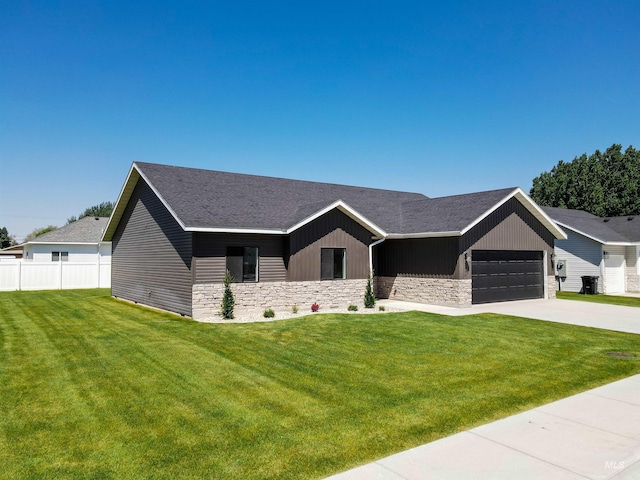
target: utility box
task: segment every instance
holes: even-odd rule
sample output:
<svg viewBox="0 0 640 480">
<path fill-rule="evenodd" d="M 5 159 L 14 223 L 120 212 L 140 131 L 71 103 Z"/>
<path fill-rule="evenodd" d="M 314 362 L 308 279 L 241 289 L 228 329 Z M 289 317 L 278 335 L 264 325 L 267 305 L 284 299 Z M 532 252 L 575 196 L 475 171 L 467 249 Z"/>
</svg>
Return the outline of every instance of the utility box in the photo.
<svg viewBox="0 0 640 480">
<path fill-rule="evenodd" d="M 567 260 L 558 260 L 556 264 L 556 274 L 558 277 L 565 278 L 567 277 Z"/>
</svg>

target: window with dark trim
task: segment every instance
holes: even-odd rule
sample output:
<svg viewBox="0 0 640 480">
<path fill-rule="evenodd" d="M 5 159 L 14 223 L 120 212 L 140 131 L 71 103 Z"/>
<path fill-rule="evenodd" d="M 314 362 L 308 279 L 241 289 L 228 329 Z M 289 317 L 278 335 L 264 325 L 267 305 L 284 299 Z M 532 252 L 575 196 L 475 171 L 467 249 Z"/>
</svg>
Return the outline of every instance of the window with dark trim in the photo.
<svg viewBox="0 0 640 480">
<path fill-rule="evenodd" d="M 244 247 L 228 246 L 226 250 L 226 269 L 229 271 L 235 282 L 239 283 L 248 282 L 258 282 L 258 247 Z"/>
<path fill-rule="evenodd" d="M 321 279 L 325 280 L 346 279 L 346 248 L 321 248 Z"/>
<path fill-rule="evenodd" d="M 54 262 L 62 261 L 63 262 L 68 262 L 69 258 L 69 252 L 64 252 L 52 251 L 51 254 L 51 261 Z"/>
</svg>

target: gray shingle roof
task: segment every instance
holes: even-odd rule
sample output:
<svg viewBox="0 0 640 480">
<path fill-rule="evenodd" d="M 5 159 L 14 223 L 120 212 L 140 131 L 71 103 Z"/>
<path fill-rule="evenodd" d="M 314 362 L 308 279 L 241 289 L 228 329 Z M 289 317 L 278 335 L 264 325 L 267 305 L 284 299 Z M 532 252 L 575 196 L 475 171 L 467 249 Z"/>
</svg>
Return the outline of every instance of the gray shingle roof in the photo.
<svg viewBox="0 0 640 480">
<path fill-rule="evenodd" d="M 83 218 L 33 239 L 32 242 L 37 243 L 99 243 L 106 227 L 109 219 L 102 217 L 83 217 Z"/>
<path fill-rule="evenodd" d="M 314 182 L 136 162 L 132 167 L 104 236 L 107 241 L 111 239 L 139 176 L 147 181 L 185 229 L 193 231 L 233 231 L 240 230 L 284 232 L 300 224 L 340 201 L 373 232 L 386 235 L 460 234 L 465 228 L 488 213 L 501 202 L 515 195 L 559 239 L 565 235 L 520 189 L 512 188 L 429 199 L 424 194 L 353 186 Z"/>
<path fill-rule="evenodd" d="M 555 221 L 568 227 L 583 233 L 604 243 L 621 243 L 636 242 L 640 241 L 640 218 L 631 216 L 615 217 L 605 219 L 591 214 L 585 211 L 551 207 L 542 207 L 545 212 Z M 626 220 L 631 217 L 633 220 Z"/>
<path fill-rule="evenodd" d="M 512 188 L 481 192 L 435 198 L 404 203 L 403 207 L 403 233 L 420 232 L 458 232 L 462 230 L 514 191 L 516 187 Z"/>
<path fill-rule="evenodd" d="M 342 185 L 249 175 L 146 163 L 136 163 L 139 169 L 170 206 L 186 227 L 202 227 L 269 229 L 287 229 L 334 202 L 341 200 L 371 221 L 388 230 L 401 230 L 402 202 L 428 199 L 425 195 L 413 193 Z"/>
</svg>

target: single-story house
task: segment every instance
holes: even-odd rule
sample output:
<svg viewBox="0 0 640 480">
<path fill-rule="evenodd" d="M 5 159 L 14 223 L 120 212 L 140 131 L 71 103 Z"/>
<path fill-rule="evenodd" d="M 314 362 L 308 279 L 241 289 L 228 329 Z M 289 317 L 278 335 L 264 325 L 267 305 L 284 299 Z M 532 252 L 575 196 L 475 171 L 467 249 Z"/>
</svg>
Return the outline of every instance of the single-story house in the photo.
<svg viewBox="0 0 640 480">
<path fill-rule="evenodd" d="M 102 240 L 112 242 L 112 294 L 117 297 L 201 319 L 218 315 L 226 270 L 236 279 L 232 287 L 238 309 L 291 309 L 294 304 L 304 309 L 317 302 L 321 309 L 362 303 L 368 275 L 372 274 L 378 297 L 459 306 L 480 303 L 555 296 L 555 281 L 551 257 L 554 240 L 567 236 L 520 188 L 514 188 L 432 199 L 415 193 L 258 176 L 137 162 L 131 166 Z"/>
<path fill-rule="evenodd" d="M 580 210 L 549 207 L 542 208 L 567 234 L 568 238 L 556 240 L 555 247 L 556 264 L 564 265 L 558 273 L 558 288 L 565 291 L 579 292 L 583 289 L 582 276 L 598 277 L 598 293 L 613 294 L 631 292 L 640 292 L 640 216 L 626 216 L 602 218 Z"/>
<path fill-rule="evenodd" d="M 76 221 L 46 233 L 15 247 L 22 250 L 22 258 L 14 261 L 3 261 L 0 267 L 0 290 L 8 290 L 74 289 L 79 288 L 109 288 L 111 284 L 111 243 L 101 241 L 109 219 L 101 217 L 84 217 Z"/>
</svg>

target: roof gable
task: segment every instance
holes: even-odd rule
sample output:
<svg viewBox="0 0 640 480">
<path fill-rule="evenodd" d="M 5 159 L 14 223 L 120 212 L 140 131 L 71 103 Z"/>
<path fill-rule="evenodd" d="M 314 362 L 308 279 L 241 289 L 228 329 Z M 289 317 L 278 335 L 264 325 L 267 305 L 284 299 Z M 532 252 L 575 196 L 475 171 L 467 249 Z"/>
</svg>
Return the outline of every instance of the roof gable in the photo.
<svg viewBox="0 0 640 480">
<path fill-rule="evenodd" d="M 522 204 L 557 238 L 566 238 L 565 234 L 546 213 L 519 188 L 518 187 L 436 198 L 405 204 L 403 210 L 403 233 L 407 236 L 426 236 L 430 233 L 454 235 L 463 235 L 472 228 L 483 220 L 499 207 L 512 198 L 516 199 Z M 398 238 L 403 235 L 393 235 Z"/>
</svg>

